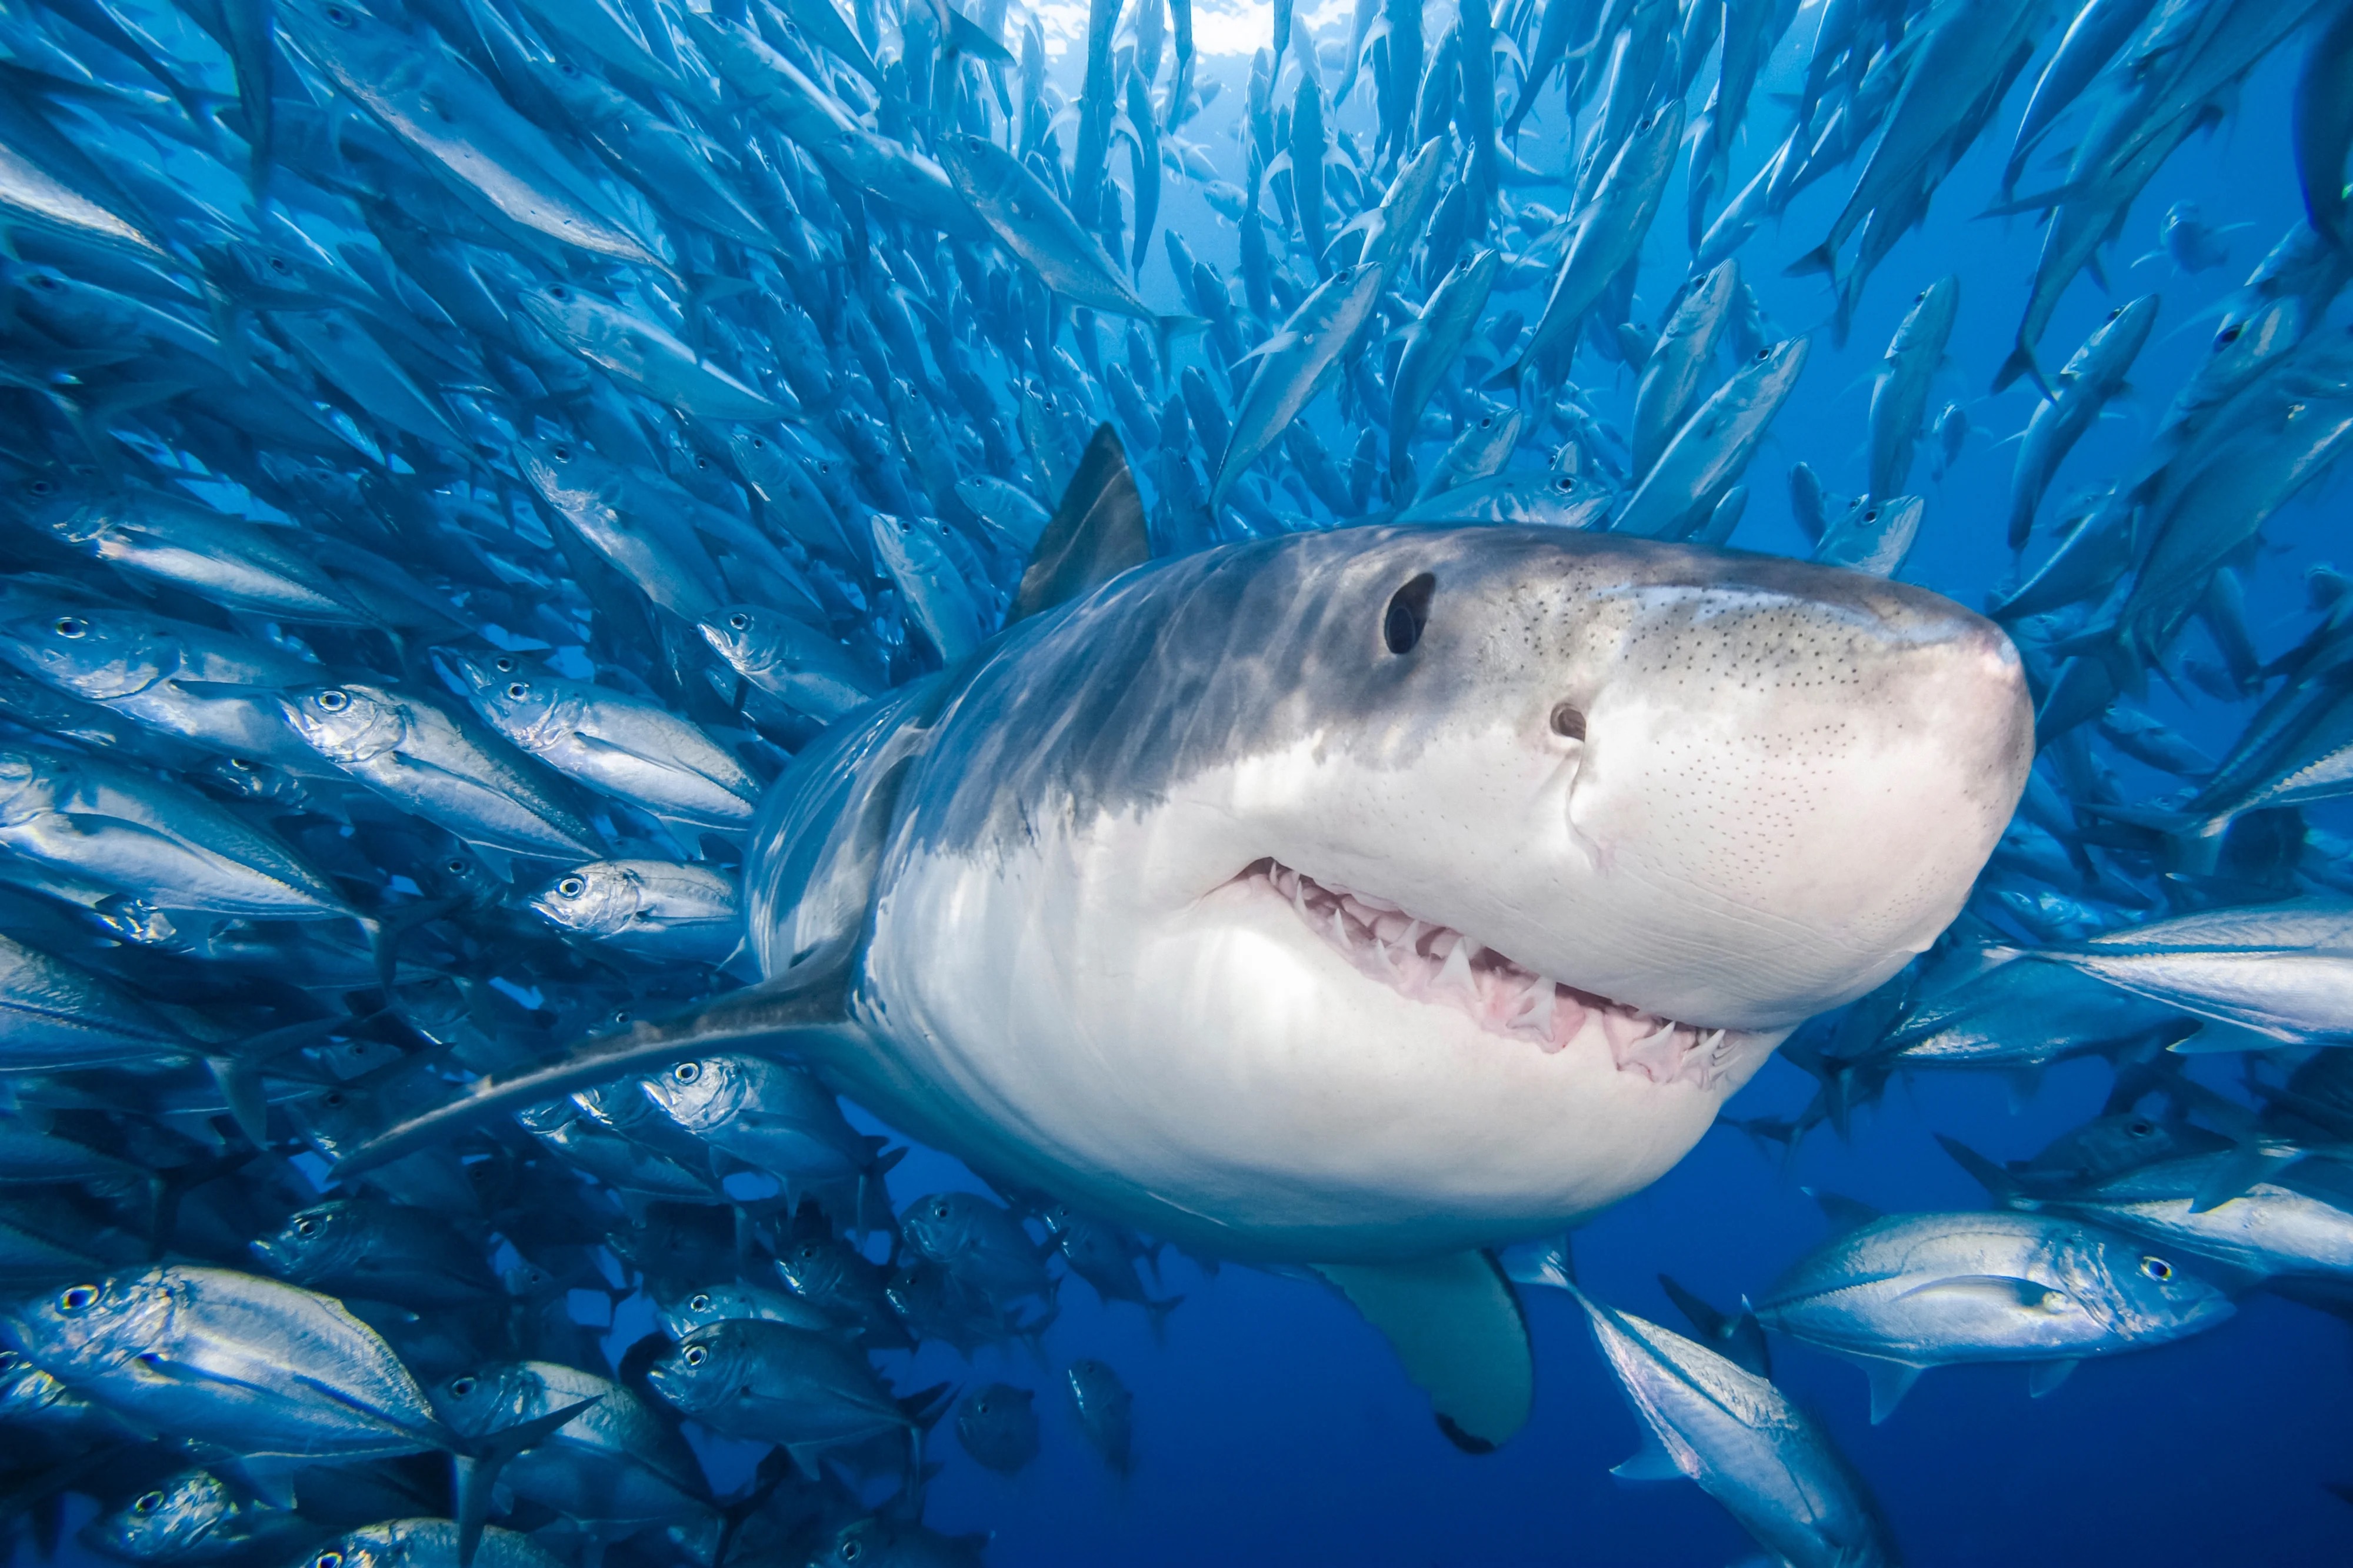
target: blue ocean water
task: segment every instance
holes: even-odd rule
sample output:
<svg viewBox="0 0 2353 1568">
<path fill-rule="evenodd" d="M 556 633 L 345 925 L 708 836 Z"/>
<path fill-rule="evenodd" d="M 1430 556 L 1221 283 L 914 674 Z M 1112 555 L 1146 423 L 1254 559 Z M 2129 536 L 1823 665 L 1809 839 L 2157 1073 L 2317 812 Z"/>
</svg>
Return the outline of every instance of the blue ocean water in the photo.
<svg viewBox="0 0 2353 1568">
<path fill-rule="evenodd" d="M 941 1427 L 923 1519 L 941 1532 L 989 1531 L 989 1563 L 1715 1564 L 1742 1561 L 1755 1547 L 1724 1511 L 1687 1483 L 1626 1484 L 1609 1475 L 1641 1436 L 1568 1294 L 1522 1289 L 1537 1365 L 1535 1417 L 1498 1452 L 1471 1456 L 1447 1442 L 1377 1331 L 1313 1279 L 1167 1255 L 1158 1281 L 1186 1300 L 1156 1334 L 1142 1313 L 1068 1283 L 1043 1339 L 959 1353 L 940 1342 L 876 1359 L 898 1390 L 999 1380 L 1039 1389 L 1043 1451 L 1012 1478 L 974 1465 Z M 2353 1560 L 2353 1510 L 2328 1487 L 2353 1480 L 2353 1436 L 2343 1416 L 2353 1342 L 2340 1319 L 2259 1291 L 2223 1327 L 2169 1346 L 2088 1363 L 2048 1398 L 2030 1399 L 2018 1365 L 1934 1370 L 1886 1423 L 1870 1425 L 1862 1376 L 1846 1363 L 1788 1342 L 1775 1343 L 1775 1383 L 1816 1414 L 1879 1500 L 1907 1563 L 2321 1563 Z M 1990 218 L 2009 138 L 2044 55 L 2037 55 L 1975 145 L 1939 182 L 1923 226 L 1900 240 L 1872 279 L 1841 345 L 1823 280 L 1782 272 L 1828 226 L 1853 183 L 1847 169 L 1809 189 L 1738 252 L 1774 338 L 1809 334 L 1812 357 L 1747 475 L 1751 496 L 1735 546 L 1802 557 L 1811 547 L 1789 510 L 1787 470 L 1801 460 L 1841 493 L 1862 491 L 1870 377 L 1918 291 L 1947 274 L 1960 279 L 1960 314 L 1929 405 L 1960 405 L 1971 432 L 1949 470 L 1931 479 L 1926 441 L 1912 479 L 1928 511 L 1903 578 L 1981 608 L 2016 572 L 2002 534 L 2015 442 L 2036 401 L 2030 384 L 1989 393 L 2025 301 L 2041 234 L 2031 215 Z M 1577 1281 L 1610 1304 L 1673 1325 L 1661 1272 L 1722 1306 L 1757 1292 L 1824 1233 L 1810 1188 L 1896 1211 L 1979 1208 L 1985 1194 L 1935 1142 L 1947 1133 L 1998 1159 L 2021 1159 L 2101 1110 L 2112 1072 L 2088 1059 L 2059 1065 L 2033 1086 L 1959 1071 L 1900 1079 L 1842 1135 L 1817 1127 L 1788 1156 L 1720 1124 L 1661 1181 L 1576 1229 Z M 2069 495 L 2131 467 L 2168 400 L 2208 357 L 2215 309 L 2304 210 L 2288 126 L 2304 45 L 2300 35 L 2253 69 L 2217 131 L 2192 136 L 2133 205 L 2104 258 L 2107 284 L 2077 279 L 2042 340 L 2052 367 L 2120 300 L 2155 290 L 2163 309 L 2125 395 L 2080 443 L 2051 490 L 2043 529 Z M 2327 476 L 2280 511 L 2243 570 L 2248 621 L 2264 655 L 2282 653 L 2312 625 L 2305 573 L 2344 552 L 2345 490 Z M 1184 132 L 1239 184 L 1250 56 L 1211 47 L 1255 46 L 1271 6 L 1200 7 L 1199 86 L 1219 89 Z M 1134 1468 L 1117 1476 L 1088 1447 L 1059 1388 L 1063 1367 L 1082 1355 L 1111 1362 L 1134 1393 Z M 1736 191 L 1778 142 L 1820 7 L 1804 6 L 1764 76 L 1733 161 Z M 2227 752 L 2252 710 L 2154 679 L 2142 706 L 2212 755 Z M 1653 328 L 1684 271 L 1680 172 L 1643 247 L 1631 320 Z M 1238 236 L 1196 181 L 1167 179 L 1159 220 L 1224 272 L 1239 276 Z M 2158 218 L 2184 200 L 2226 231 L 2228 264 L 2187 275 L 2161 252 Z M 1725 1108 L 1729 1117 L 1795 1116 L 1815 1089 L 1804 1072 L 1776 1060 Z M 888 1176 L 895 1202 L 943 1189 L 993 1190 L 947 1154 L 917 1146 Z M 1065 8 L 1049 16 L 1050 78 L 1071 100 L 1080 96 L 1086 18 Z M 1518 139 L 1519 158 L 1546 170 L 1568 163 L 1572 140 L 1550 98 Z M 1595 405 L 1623 423 L 1635 377 L 1588 350 L 1576 373 Z M 715 1490 L 744 1485 L 762 1449 L 698 1437 Z M 1138 288 L 1154 310 L 1182 313 L 1185 300 L 1155 241 Z M 614 1361 L 651 1320 L 642 1295 L 623 1300 L 604 1346 Z M 2112 755 L 2126 799 L 2166 795 L 2179 781 Z M 1353 17 L 1339 4 L 1301 15 L 1319 44 L 1345 49 Z M 1329 394 L 1306 415 L 1341 455 L 1354 438 Z M 77 1489 L 60 1561 L 99 1561 L 71 1533 L 100 1504 Z M 2313 828 L 2353 835 L 2353 807 L 2339 800 L 2308 808 Z M 2232 1093 L 2238 1058 L 2201 1058 L 2194 1076 Z M 1368 141 L 1373 111 L 1360 93 L 1335 119 Z M 1538 313 L 1541 287 L 1492 303 Z M 892 1131 L 853 1107 L 861 1130 Z"/>
</svg>

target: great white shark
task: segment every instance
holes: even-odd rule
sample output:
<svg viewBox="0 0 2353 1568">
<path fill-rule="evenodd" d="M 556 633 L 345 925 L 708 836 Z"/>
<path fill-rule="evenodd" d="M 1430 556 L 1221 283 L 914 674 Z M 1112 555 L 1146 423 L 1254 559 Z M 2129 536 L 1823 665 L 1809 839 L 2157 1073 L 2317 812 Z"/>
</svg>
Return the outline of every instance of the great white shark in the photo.
<svg viewBox="0 0 2353 1568">
<path fill-rule="evenodd" d="M 1528 1414 L 1532 1363 L 1514 1300 L 1486 1248 L 1570 1225 L 1656 1181 L 1800 1021 L 1867 993 L 1927 947 L 1957 912 L 2017 804 L 2032 754 L 2032 716 L 2018 654 L 1994 624 L 1921 588 L 1778 558 L 1536 526 L 1366 526 L 1234 544 L 1150 563 L 1133 482 L 1108 431 L 1098 436 L 1017 595 L 1012 624 L 967 659 L 842 718 L 769 788 L 744 867 L 749 942 L 765 979 L 681 1018 L 639 1023 L 396 1127 L 338 1169 L 358 1171 L 496 1110 L 726 1044 L 787 1050 L 887 1121 L 987 1173 L 1213 1256 L 1312 1268 L 1386 1331 L 1456 1441 L 1479 1449 L 1506 1438 Z"/>
</svg>

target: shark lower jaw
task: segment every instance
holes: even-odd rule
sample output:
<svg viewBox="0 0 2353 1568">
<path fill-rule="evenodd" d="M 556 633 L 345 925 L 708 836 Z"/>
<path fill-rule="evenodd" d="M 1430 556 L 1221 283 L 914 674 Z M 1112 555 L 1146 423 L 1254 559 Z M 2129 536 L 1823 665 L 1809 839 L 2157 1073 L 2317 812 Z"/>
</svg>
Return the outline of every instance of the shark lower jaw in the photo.
<svg viewBox="0 0 2353 1568">
<path fill-rule="evenodd" d="M 1618 1070 L 1660 1085 L 1683 1083 L 1712 1090 L 1743 1056 L 1751 1037 L 1745 1032 L 1681 1023 L 1545 976 L 1450 927 L 1424 920 L 1384 899 L 1323 883 L 1268 857 L 1247 867 L 1234 881 L 1288 904 L 1307 928 L 1365 975 L 1412 1001 L 1457 1009 L 1487 1031 L 1553 1056 L 1572 1047 L 1606 1050 Z"/>
</svg>

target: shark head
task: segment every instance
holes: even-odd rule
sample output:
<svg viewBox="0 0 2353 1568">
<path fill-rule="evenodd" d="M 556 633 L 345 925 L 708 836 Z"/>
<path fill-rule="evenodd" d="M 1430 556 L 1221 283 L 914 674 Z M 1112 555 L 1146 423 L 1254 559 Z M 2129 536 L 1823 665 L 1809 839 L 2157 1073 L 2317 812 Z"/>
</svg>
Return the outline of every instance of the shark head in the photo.
<svg viewBox="0 0 2353 1568">
<path fill-rule="evenodd" d="M 932 721 L 880 854 L 856 1008 L 887 1050 L 848 1070 L 851 1090 L 987 1168 L 1228 1252 L 1316 1260 L 1408 1257 L 1535 1233 L 1639 1190 L 1675 1162 L 1791 1026 L 1868 991 L 1924 949 L 1954 917 L 2010 816 L 2031 761 L 2031 717 L 2018 657 L 1994 625 L 1920 589 L 1785 561 L 1534 528 L 1354 530 L 1211 552 L 1128 575 L 997 644 Z M 754 897 L 754 931 L 774 971 L 786 957 L 772 891 Z"/>
</svg>

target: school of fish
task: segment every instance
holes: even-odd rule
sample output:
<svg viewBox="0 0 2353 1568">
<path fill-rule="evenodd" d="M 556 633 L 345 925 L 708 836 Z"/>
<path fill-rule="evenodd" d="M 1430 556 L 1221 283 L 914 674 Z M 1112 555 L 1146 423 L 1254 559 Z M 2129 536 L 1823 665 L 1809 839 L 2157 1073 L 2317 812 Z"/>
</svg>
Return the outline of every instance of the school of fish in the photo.
<svg viewBox="0 0 2353 1568">
<path fill-rule="evenodd" d="M 1018 1471 L 1039 1453 L 1039 1390 L 997 1382 L 902 1387 L 905 1350 L 1027 1346 L 1105 1465 L 1151 1463 L 1150 1421 L 1108 1363 L 1043 1354 L 1068 1279 L 1163 1322 L 1155 1241 L 1044 1190 L 894 1192 L 904 1144 L 860 1128 L 820 1071 L 754 1042 L 653 1056 L 483 1118 L 450 1109 L 575 1047 L 762 979 L 744 876 L 769 784 L 821 735 L 1094 580 L 1071 546 L 1124 525 L 1153 560 L 1369 523 L 1575 530 L 1714 551 L 1738 539 L 1751 464 L 1802 381 L 1810 342 L 1770 322 L 1743 273 L 1823 274 L 1834 337 L 1965 153 L 2009 141 L 2000 213 L 2039 219 L 2031 290 L 2000 378 L 2036 387 L 2004 518 L 1941 516 L 1917 475 L 1956 463 L 1973 432 L 1939 375 L 1965 300 L 1955 275 L 1912 300 L 1871 384 L 1860 495 L 1790 467 L 1791 505 L 1820 565 L 1893 578 L 1926 527 L 2002 535 L 2019 568 L 1993 605 L 2032 690 L 2037 765 L 1962 914 L 1920 958 L 1781 1047 L 1820 1086 L 1799 1117 L 1726 1119 L 1777 1149 L 1849 1121 L 1899 1079 L 2105 1057 L 2116 1076 L 2107 1112 L 2026 1163 L 1950 1149 L 1989 1194 L 1982 1211 L 1888 1215 L 1824 1194 L 1831 1236 L 1730 1313 L 1675 1288 L 1685 1334 L 1580 1291 L 1562 1243 L 1493 1237 L 1514 1282 L 1573 1291 L 1646 1436 L 1620 1474 L 1694 1479 L 1778 1563 L 1870 1568 L 1898 1549 L 1860 1475 L 1770 1379 L 1768 1333 L 1854 1359 L 1879 1422 L 1928 1368 L 2016 1362 L 2039 1397 L 2080 1363 L 2210 1330 L 2256 1289 L 2353 1318 L 2352 848 L 2301 811 L 2353 794 L 2353 580 L 2316 567 L 2300 640 L 2262 648 L 2242 588 L 2272 520 L 2353 445 L 2352 3 L 2302 0 L 1361 0 L 1321 33 L 1287 0 L 1264 8 L 1229 150 L 1198 140 L 1224 83 L 1197 59 L 1191 0 L 1090 0 L 1066 55 L 1017 0 L 37 0 L 0 9 L 0 1526 L 15 1551 L 54 1551 L 69 1498 L 96 1506 L 81 1545 L 131 1563 L 976 1564 L 987 1544 L 922 1522 L 928 1465 Z M 2046 330 L 2176 149 L 2233 117 L 2285 113 L 2307 216 L 2255 265 L 2131 467 L 2085 489 L 2068 456 L 2126 385 L 2161 302 L 2124 299 L 2078 347 Z M 2151 679 L 2247 716 L 2218 758 L 2141 710 Z M 2229 265 L 2231 235 L 2184 201 L 2164 213 L 2158 252 L 2185 274 Z M 1826 234 L 1779 235 L 1791 198 L 1820 181 L 1850 192 Z M 714 1490 L 703 1457 L 713 1437 L 766 1450 L 750 1480 Z M 2277 53 L 2297 61 L 2291 103 L 2241 101 L 2249 75 Z M 2162 799 L 2126 794 L 2116 756 L 2180 780 Z M 1220 215 L 1215 236 L 1165 226 L 1180 189 Z M 2189 1074 L 2233 1053 L 2243 1094 Z"/>
</svg>

